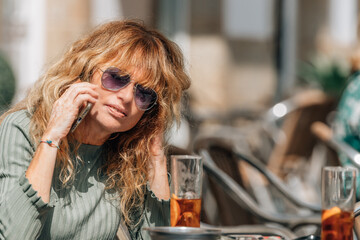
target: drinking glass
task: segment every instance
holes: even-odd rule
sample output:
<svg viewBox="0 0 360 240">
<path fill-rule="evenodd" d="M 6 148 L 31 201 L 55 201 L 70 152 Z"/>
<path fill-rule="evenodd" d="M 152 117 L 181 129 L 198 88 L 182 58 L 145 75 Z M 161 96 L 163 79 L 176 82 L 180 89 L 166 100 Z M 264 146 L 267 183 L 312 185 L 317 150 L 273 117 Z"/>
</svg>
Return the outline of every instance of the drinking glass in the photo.
<svg viewBox="0 0 360 240">
<path fill-rule="evenodd" d="M 332 167 L 328 166 L 323 168 L 322 173 L 322 187 L 321 191 L 322 197 L 322 223 L 321 240 L 329 240 L 327 239 L 335 240 L 353 240 L 353 230 L 354 218 L 353 213 L 355 201 L 356 189 L 356 176 L 357 172 L 355 168 L 347 167 Z"/>
<path fill-rule="evenodd" d="M 201 156 L 187 155 L 171 155 L 171 174 L 172 178 L 170 188 L 171 195 L 170 206 L 170 222 L 172 227 L 177 226 L 196 227 L 200 227 L 201 196 L 202 194 L 202 181 L 203 165 Z"/>
</svg>

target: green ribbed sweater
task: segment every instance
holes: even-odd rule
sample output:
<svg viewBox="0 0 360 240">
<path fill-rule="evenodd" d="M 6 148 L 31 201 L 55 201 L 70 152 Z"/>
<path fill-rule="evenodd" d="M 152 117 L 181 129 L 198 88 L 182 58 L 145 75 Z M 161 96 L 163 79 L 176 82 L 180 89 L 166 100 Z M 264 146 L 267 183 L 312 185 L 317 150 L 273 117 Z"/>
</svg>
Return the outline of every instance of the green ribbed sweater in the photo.
<svg viewBox="0 0 360 240">
<path fill-rule="evenodd" d="M 121 216 L 118 206 L 118 200 L 114 199 L 115 193 L 105 190 L 105 176 L 97 172 L 106 153 L 101 146 L 81 145 L 78 151 L 78 155 L 84 161 L 76 167 L 77 172 L 74 184 L 67 188 L 61 188 L 59 182 L 56 178 L 59 170 L 55 169 L 51 190 L 50 202 L 46 203 L 39 197 L 25 176 L 25 172 L 34 154 L 37 144 L 32 143 L 29 136 L 29 127 L 30 121 L 29 114 L 24 110 L 8 115 L 0 126 L 0 238 L 9 240 L 16 239 L 94 239 L 98 240 L 105 239 L 114 239 L 119 228 Z M 169 201 L 158 200 L 148 186 L 145 198 L 145 210 L 143 214 L 134 213 L 132 217 L 141 219 L 140 223 L 137 228 L 129 231 L 132 239 L 151 239 L 143 227 L 162 226 L 169 226 Z"/>
</svg>

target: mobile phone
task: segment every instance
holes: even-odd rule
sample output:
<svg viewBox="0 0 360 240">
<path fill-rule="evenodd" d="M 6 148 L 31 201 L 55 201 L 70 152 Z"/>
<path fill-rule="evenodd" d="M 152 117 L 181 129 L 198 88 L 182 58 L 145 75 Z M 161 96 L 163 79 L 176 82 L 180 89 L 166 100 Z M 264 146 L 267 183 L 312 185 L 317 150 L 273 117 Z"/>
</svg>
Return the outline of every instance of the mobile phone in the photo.
<svg viewBox="0 0 360 240">
<path fill-rule="evenodd" d="M 72 132 L 76 131 L 75 130 L 78 126 L 88 113 L 92 106 L 92 103 L 87 103 L 86 107 L 80 112 L 76 120 L 73 124 L 70 131 Z"/>
</svg>

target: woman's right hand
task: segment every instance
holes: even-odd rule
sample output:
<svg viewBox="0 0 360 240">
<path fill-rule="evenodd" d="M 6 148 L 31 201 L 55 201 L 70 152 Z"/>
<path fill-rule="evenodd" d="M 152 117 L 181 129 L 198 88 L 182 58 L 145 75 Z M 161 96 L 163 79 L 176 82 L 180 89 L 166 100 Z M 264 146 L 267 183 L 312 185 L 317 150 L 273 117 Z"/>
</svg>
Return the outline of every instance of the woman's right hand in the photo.
<svg viewBox="0 0 360 240">
<path fill-rule="evenodd" d="M 80 110 L 88 102 L 95 103 L 98 97 L 98 93 L 95 90 L 97 86 L 86 82 L 80 82 L 80 81 L 71 85 L 54 104 L 46 130 L 42 137 L 43 140 L 51 140 L 54 144 L 59 145 L 60 141 L 69 133 L 70 129 Z M 26 176 L 34 189 L 43 200 L 46 203 L 50 201 L 50 192 L 57 154 L 57 148 L 44 144 L 40 144 L 36 150 L 35 154 L 26 172 Z"/>
<path fill-rule="evenodd" d="M 68 134 L 73 123 L 77 117 L 81 108 L 85 106 L 89 102 L 94 104 L 97 100 L 98 94 L 95 90 L 97 86 L 93 84 L 86 82 L 78 82 L 71 85 L 58 100 L 56 100 L 53 106 L 48 125 L 43 136 L 43 139 L 48 139 L 52 140 L 55 144 L 59 145 L 60 141 Z"/>
</svg>

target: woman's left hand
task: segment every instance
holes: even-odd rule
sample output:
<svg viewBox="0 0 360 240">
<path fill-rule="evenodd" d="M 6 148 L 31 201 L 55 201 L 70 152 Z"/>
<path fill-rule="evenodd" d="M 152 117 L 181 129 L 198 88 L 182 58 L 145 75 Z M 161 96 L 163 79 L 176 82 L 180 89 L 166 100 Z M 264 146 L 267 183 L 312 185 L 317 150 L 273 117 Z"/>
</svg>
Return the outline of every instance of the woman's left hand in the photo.
<svg viewBox="0 0 360 240">
<path fill-rule="evenodd" d="M 160 133 L 153 139 L 151 149 L 150 148 L 151 154 L 151 160 L 149 163 L 149 180 L 151 189 L 159 199 L 164 199 L 166 200 L 170 198 L 170 192 L 167 173 L 167 168 L 166 159 L 163 146 L 163 133 Z"/>
<path fill-rule="evenodd" d="M 151 149 L 151 154 L 153 158 L 152 160 L 155 161 L 161 161 L 165 160 L 166 162 L 166 159 L 164 159 L 164 155 L 163 140 L 163 134 L 162 132 L 159 134 L 153 139 Z"/>
</svg>

